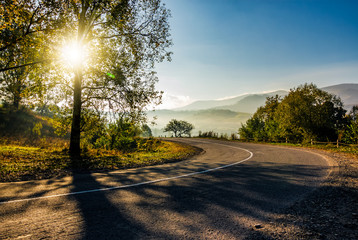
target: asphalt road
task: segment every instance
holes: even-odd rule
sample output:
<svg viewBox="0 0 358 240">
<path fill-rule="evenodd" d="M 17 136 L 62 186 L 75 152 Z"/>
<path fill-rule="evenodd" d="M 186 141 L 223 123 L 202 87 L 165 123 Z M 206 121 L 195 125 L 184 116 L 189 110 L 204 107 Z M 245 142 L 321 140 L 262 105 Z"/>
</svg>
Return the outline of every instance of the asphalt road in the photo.
<svg viewBox="0 0 358 240">
<path fill-rule="evenodd" d="M 300 150 L 264 145 L 200 139 L 177 139 L 205 149 L 203 153 L 189 160 L 158 166 L 104 173 L 76 175 L 57 179 L 0 184 L 0 239 L 245 239 L 255 224 L 264 224 L 270 220 L 271 216 L 301 198 L 316 187 L 327 175 L 331 168 L 325 158 L 316 154 Z"/>
</svg>

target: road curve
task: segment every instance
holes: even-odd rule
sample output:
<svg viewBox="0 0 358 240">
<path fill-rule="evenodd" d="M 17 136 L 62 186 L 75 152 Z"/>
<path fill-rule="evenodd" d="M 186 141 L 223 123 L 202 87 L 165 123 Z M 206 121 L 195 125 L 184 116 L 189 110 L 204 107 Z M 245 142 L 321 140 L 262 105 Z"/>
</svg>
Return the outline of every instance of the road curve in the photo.
<svg viewBox="0 0 358 240">
<path fill-rule="evenodd" d="M 42 238 L 55 239 L 230 239 L 244 239 L 255 224 L 263 224 L 282 208 L 287 206 L 298 200 L 318 185 L 329 173 L 331 168 L 324 157 L 313 153 L 295 149 L 264 145 L 200 139 L 171 139 L 175 141 L 185 142 L 204 149 L 203 153 L 189 160 L 185 161 L 157 166 L 104 173 L 86 174 L 56 179 L 0 184 L 0 239 L 38 239 Z"/>
</svg>

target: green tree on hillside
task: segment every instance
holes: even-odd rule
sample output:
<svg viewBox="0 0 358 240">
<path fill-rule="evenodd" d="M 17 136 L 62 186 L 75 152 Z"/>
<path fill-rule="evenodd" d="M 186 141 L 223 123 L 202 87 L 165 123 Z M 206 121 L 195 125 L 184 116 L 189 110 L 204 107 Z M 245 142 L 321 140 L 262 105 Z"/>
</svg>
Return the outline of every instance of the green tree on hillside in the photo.
<svg viewBox="0 0 358 240">
<path fill-rule="evenodd" d="M 194 128 L 194 127 L 191 123 L 181 120 L 172 119 L 166 126 L 164 129 L 164 132 L 173 132 L 174 136 L 177 137 L 181 137 L 184 135 L 191 136 L 191 132 Z"/>
</svg>

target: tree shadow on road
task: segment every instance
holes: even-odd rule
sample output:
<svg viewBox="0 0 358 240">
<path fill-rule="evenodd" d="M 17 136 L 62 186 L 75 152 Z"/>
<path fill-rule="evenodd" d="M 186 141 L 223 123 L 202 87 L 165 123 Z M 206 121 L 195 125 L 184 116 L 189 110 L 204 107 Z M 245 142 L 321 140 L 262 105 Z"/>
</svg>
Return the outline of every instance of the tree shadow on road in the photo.
<svg viewBox="0 0 358 240">
<path fill-rule="evenodd" d="M 281 164 L 267 162 L 251 161 L 243 164 L 207 173 L 127 188 L 70 195 L 66 197 L 42 200 L 37 203 L 33 202 L 25 202 L 20 209 L 22 213 L 13 213 L 13 207 L 2 210 L 0 219 L 7 216 L 14 218 L 32 214 L 35 206 L 43 204 L 43 208 L 48 208 L 47 214 L 51 209 L 57 215 L 57 211 L 70 211 L 62 215 L 69 218 L 74 215 L 73 211 L 81 217 L 72 221 L 63 222 L 79 225 L 75 233 L 65 227 L 57 228 L 56 224 L 60 224 L 61 214 L 56 219 L 46 216 L 37 224 L 44 224 L 47 232 L 36 235 L 55 236 L 59 239 L 179 239 L 187 238 L 196 239 L 241 239 L 248 235 L 255 224 L 261 224 L 271 221 L 273 215 L 277 213 L 283 208 L 290 205 L 292 201 L 314 189 L 312 182 L 326 170 L 321 167 L 301 165 Z M 125 171 L 99 174 L 73 174 L 73 180 L 70 185 L 58 183 L 54 190 L 71 187 L 71 192 L 76 193 L 85 191 L 132 184 L 208 169 L 217 166 L 197 161 L 191 161 L 189 165 L 185 162 Z M 40 231 L 36 225 L 24 224 L 28 229 L 22 233 Z M 34 197 L 49 194 L 45 192 L 37 192 Z M 36 183 L 27 183 L 27 188 L 36 187 Z M 75 205 L 70 209 L 66 209 L 69 203 Z M 37 216 L 33 216 L 29 221 L 38 220 Z M 13 225 L 14 234 L 18 232 Z M 4 237 L 18 236 L 9 234 Z"/>
<path fill-rule="evenodd" d="M 142 231 L 141 226 L 132 219 L 128 218 L 121 210 L 119 206 L 115 206 L 107 197 L 108 192 L 96 192 L 91 194 L 81 194 L 73 196 L 74 199 L 78 204 L 84 222 L 83 229 L 83 239 L 138 239 L 137 233 Z M 104 187 L 97 182 L 91 175 L 87 176 L 84 183 L 79 174 L 74 174 L 73 178 L 74 192 L 84 191 L 88 188 L 85 186 L 90 186 L 90 189 L 99 189 Z"/>
<path fill-rule="evenodd" d="M 77 202 L 83 218 L 83 239 L 179 239 L 183 238 L 240 239 L 246 235 L 254 225 L 269 221 L 278 210 L 290 204 L 292 200 L 312 190 L 312 185 L 308 185 L 304 180 L 321 174 L 322 168 L 300 165 L 280 165 L 267 163 L 263 166 L 257 162 L 250 162 L 250 164 L 244 164 L 214 172 L 151 184 L 142 185 L 131 188 L 74 195 L 70 198 Z M 74 187 L 73 191 L 78 192 L 91 189 L 102 189 L 110 186 L 102 184 L 89 174 L 85 178 L 75 174 L 73 182 Z M 149 169 L 138 169 L 142 177 L 136 179 L 134 175 L 110 174 L 111 180 L 121 185 L 150 180 L 142 176 L 143 172 L 163 174 L 163 168 L 151 168 Z M 208 165 L 197 162 L 196 167 L 202 170 Z"/>
</svg>

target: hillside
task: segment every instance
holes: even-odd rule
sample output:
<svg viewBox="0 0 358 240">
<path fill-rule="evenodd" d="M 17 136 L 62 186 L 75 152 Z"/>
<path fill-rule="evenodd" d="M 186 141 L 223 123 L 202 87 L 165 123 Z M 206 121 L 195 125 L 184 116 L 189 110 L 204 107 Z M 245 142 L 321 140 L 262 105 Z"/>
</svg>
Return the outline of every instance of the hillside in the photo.
<svg viewBox="0 0 358 240">
<path fill-rule="evenodd" d="M 55 130 L 53 126 L 52 127 L 53 121 L 48 117 L 42 116 L 28 109 L 12 110 L 4 107 L 0 107 L 0 139 L 1 143 L 12 144 L 10 143 L 25 145 L 41 145 L 59 144 L 61 145 L 66 144 L 69 136 L 60 137 L 55 134 Z"/>
<path fill-rule="evenodd" d="M 16 137 L 20 136 L 25 137 L 30 137 L 34 136 L 39 135 L 34 129 L 37 124 L 41 131 L 40 135 L 48 136 L 53 134 L 53 130 L 52 128 L 45 119 L 45 118 L 35 114 L 32 111 L 24 109 L 18 110 L 11 110 L 1 107 L 0 108 L 0 136 L 5 137 Z"/>
</svg>

